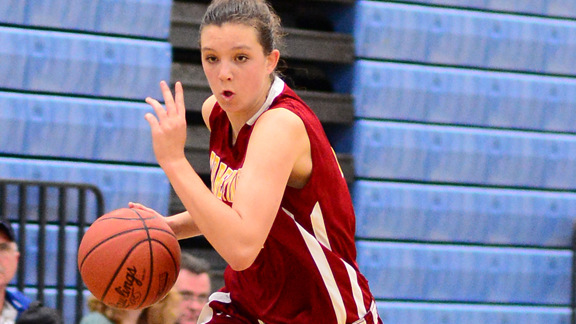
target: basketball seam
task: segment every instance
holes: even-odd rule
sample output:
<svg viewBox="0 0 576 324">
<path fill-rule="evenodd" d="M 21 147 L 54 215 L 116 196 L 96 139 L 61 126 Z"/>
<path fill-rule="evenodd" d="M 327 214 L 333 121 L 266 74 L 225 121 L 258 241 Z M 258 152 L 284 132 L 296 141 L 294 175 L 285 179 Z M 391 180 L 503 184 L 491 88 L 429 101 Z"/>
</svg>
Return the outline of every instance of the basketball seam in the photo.
<svg viewBox="0 0 576 324">
<path fill-rule="evenodd" d="M 114 274 L 110 280 L 101 298 L 99 299 L 103 300 L 107 294 L 118 274 L 122 268 L 124 264 L 132 252 L 141 244 L 145 242 L 149 241 L 149 239 L 145 239 L 140 241 L 133 245 L 131 249 L 127 252 L 122 261 L 116 270 Z"/>
<path fill-rule="evenodd" d="M 90 254 L 100 246 L 105 243 L 119 236 L 132 232 L 141 231 L 146 230 L 142 228 L 135 228 L 133 229 L 127 230 L 113 235 L 100 242 L 89 250 L 85 255 L 80 264 L 79 269 L 81 271 L 83 267 L 83 264 Z M 169 234 L 174 237 L 176 237 L 173 233 L 164 229 L 155 227 L 149 227 L 150 230 L 155 230 L 163 232 Z"/>
<path fill-rule="evenodd" d="M 150 267 L 149 282 L 147 286 L 146 293 L 139 306 L 137 307 L 140 308 L 143 304 L 146 299 L 147 299 L 151 288 L 153 275 L 154 275 L 154 267 L 153 250 L 151 241 L 152 239 L 145 220 L 143 218 L 135 209 L 130 209 L 133 211 L 137 214 L 140 219 L 142 219 L 142 223 L 146 232 L 148 239 L 148 244 L 150 256 Z"/>
</svg>

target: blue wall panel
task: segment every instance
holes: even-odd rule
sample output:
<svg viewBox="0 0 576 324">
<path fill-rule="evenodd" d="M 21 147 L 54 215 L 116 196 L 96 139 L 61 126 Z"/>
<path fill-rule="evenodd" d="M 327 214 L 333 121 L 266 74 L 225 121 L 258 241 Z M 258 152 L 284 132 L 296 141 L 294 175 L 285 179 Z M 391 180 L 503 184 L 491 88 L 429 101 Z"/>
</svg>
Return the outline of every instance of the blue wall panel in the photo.
<svg viewBox="0 0 576 324">
<path fill-rule="evenodd" d="M 424 4 L 428 4 L 457 7 L 499 11 L 524 14 L 530 14 L 546 16 L 552 16 L 570 18 L 576 18 L 576 3 L 572 0 L 404 0 L 404 2 L 408 2 Z"/>
<path fill-rule="evenodd" d="M 354 140 L 353 155 L 355 160 L 356 176 L 368 178 L 447 182 L 454 183 L 561 189 L 568 189 L 576 187 L 576 136 L 477 129 L 457 127 L 412 124 L 359 120 L 354 127 Z"/>
<path fill-rule="evenodd" d="M 144 118 L 145 113 L 154 111 L 148 104 L 101 100 L 0 92 L 0 149 L 0 153 L 21 154 L 36 156 L 48 156 L 125 162 L 156 163 L 152 147 L 149 123 Z"/>
<path fill-rule="evenodd" d="M 572 75 L 576 75 L 576 58 L 573 54 L 576 50 L 576 22 L 459 10 L 380 2 L 360 1 L 357 5 L 357 13 L 355 30 L 356 52 L 359 57 L 364 58 L 396 60 L 474 67 Z"/>
<path fill-rule="evenodd" d="M 353 196 L 357 219 L 357 236 L 363 238 L 405 240 L 454 242 L 484 244 L 524 245 L 570 248 L 572 242 L 573 224 L 576 217 L 576 194 L 500 189 L 492 189 L 367 181 L 357 181 L 353 188 Z"/>
<path fill-rule="evenodd" d="M 171 47 L 169 43 L 161 42 L 75 34 L 4 27 L 0 27 L 0 43 L 4 44 L 0 50 L 0 88 L 20 90 L 37 91 L 133 99 L 143 99 L 148 96 L 161 97 L 159 82 L 170 78 L 171 58 Z"/>
<path fill-rule="evenodd" d="M 355 79 L 353 90 L 357 117 L 482 126 L 569 132 L 576 132 L 576 80 L 567 78 L 531 76 L 521 74 L 492 72 L 381 62 L 359 61 L 355 67 Z"/>
<path fill-rule="evenodd" d="M 31 1 L 17 0 L 1 0 L 0 5 L 0 23 L 6 23 L 38 27 L 43 27 L 84 31 L 100 33 L 114 34 L 167 39 L 169 35 L 170 19 L 172 0 L 35 0 Z"/>
<path fill-rule="evenodd" d="M 410 300 L 537 304 L 570 305 L 572 252 L 530 249 L 496 248 L 376 242 L 359 241 L 358 246 L 358 263 L 362 272 L 370 282 L 372 291 L 376 298 Z"/>
<path fill-rule="evenodd" d="M 476 305 L 427 304 L 421 303 L 381 302 L 377 304 L 379 312 L 384 322 L 388 324 L 413 324 L 417 323 L 428 324 L 569 324 L 571 317 L 571 308 L 547 307 L 492 306 Z"/>
<path fill-rule="evenodd" d="M 170 192 L 169 183 L 163 171 L 158 167 L 147 167 L 120 165 L 54 161 L 21 159 L 15 158 L 0 158 L 0 178 L 13 179 L 56 181 L 93 184 L 101 190 L 104 196 L 106 212 L 119 208 L 127 207 L 128 202 L 139 202 L 156 210 L 165 216 L 168 211 Z M 95 210 L 94 201 L 88 201 L 88 210 Z M 48 214 L 57 215 L 57 210 L 49 210 Z M 9 206 L 10 210 L 17 211 L 17 206 Z M 34 204 L 28 208 L 34 210 Z M 30 203 L 35 202 L 32 198 Z"/>
</svg>

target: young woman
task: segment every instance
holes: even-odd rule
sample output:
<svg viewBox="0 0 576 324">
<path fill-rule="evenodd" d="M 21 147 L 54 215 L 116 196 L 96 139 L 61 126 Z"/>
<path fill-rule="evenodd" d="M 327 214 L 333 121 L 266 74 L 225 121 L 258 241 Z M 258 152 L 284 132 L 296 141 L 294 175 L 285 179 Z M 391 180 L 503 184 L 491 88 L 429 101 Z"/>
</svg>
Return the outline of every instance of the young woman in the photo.
<svg viewBox="0 0 576 324">
<path fill-rule="evenodd" d="M 203 68 L 213 94 L 203 103 L 202 112 L 206 125 L 211 130 L 210 153 L 212 192 L 208 190 L 184 155 L 186 132 L 185 112 L 182 85 L 176 82 L 174 98 L 166 82 L 160 83 L 166 107 L 150 97 L 145 100 L 155 109 L 156 116 L 147 113 L 146 118 L 151 127 L 155 155 L 187 211 L 165 219 L 180 239 L 202 234 L 229 265 L 225 272 L 225 287 L 211 296 L 197 323 L 289 323 L 310 324 L 379 323 L 377 311 L 366 280 L 358 271 L 354 238 L 355 218 L 348 188 L 333 151 L 318 119 L 306 104 L 274 74 L 278 61 L 279 20 L 265 0 L 214 0 L 209 7 L 200 28 L 200 46 Z M 132 203 L 131 207 L 146 208 Z"/>
</svg>

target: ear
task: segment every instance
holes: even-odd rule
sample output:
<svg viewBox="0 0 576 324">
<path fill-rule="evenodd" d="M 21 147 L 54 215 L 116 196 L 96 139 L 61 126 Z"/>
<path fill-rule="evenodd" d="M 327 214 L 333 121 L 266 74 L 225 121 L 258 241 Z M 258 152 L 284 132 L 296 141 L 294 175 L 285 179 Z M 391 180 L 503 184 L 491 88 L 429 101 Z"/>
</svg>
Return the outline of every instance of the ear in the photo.
<svg viewBox="0 0 576 324">
<path fill-rule="evenodd" d="M 266 66 L 268 74 L 271 74 L 275 70 L 278 63 L 279 62 L 280 54 L 279 50 L 275 49 L 267 56 L 266 62 Z"/>
</svg>

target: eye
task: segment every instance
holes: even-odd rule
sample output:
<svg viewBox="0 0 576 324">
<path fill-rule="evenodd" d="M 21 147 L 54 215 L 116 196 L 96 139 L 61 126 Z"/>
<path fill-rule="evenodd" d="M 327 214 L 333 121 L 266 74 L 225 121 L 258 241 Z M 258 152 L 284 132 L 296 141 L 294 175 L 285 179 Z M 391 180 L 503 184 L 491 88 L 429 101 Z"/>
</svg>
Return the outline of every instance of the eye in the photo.
<svg viewBox="0 0 576 324">
<path fill-rule="evenodd" d="M 218 60 L 217 59 L 215 56 L 211 55 L 208 55 L 206 56 L 205 56 L 204 60 L 209 63 L 214 63 Z"/>
<path fill-rule="evenodd" d="M 239 55 L 236 57 L 236 61 L 240 62 L 244 62 L 248 60 L 248 56 L 246 55 Z"/>
</svg>

